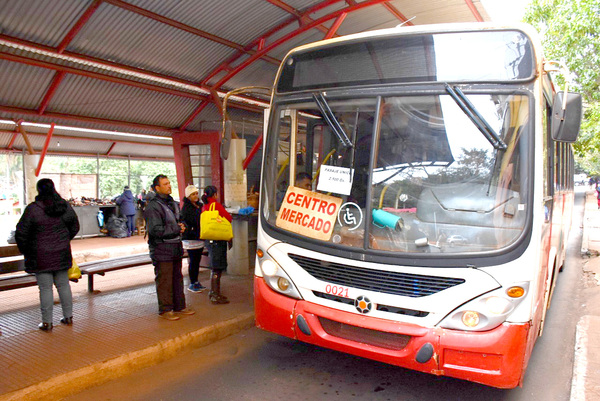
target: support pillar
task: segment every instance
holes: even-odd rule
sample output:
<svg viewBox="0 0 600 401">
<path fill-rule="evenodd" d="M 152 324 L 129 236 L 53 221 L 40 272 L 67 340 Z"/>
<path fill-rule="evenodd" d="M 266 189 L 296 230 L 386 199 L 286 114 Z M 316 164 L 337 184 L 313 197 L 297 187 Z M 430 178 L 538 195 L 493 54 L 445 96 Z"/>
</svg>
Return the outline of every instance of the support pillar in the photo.
<svg viewBox="0 0 600 401">
<path fill-rule="evenodd" d="M 244 160 L 246 156 L 246 139 L 232 139 L 230 145 L 230 150 L 228 159 L 224 161 L 224 205 L 230 208 L 242 208 L 247 206 L 247 176 L 245 171 L 242 166 Z M 234 236 L 232 249 L 228 251 L 228 266 L 227 273 L 231 275 L 249 275 L 248 233 L 248 219 L 234 213 L 232 226 Z"/>
<path fill-rule="evenodd" d="M 30 154 L 23 154 L 23 171 L 24 183 L 25 199 L 25 203 L 28 204 L 34 201 L 37 194 L 36 183 L 37 185 L 38 178 L 35 174 L 40 160 L 40 155 L 36 154 L 32 155 Z"/>
</svg>

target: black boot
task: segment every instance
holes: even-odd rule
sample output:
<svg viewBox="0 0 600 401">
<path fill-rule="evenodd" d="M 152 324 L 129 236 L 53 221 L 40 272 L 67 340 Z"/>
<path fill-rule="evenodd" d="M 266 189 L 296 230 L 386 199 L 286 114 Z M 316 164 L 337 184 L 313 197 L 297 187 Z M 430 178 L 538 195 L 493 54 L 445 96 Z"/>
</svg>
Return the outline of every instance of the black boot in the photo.
<svg viewBox="0 0 600 401">
<path fill-rule="evenodd" d="M 45 323 L 43 322 L 39 324 L 38 327 L 40 330 L 48 332 L 52 331 L 53 326 L 52 323 Z"/>
<path fill-rule="evenodd" d="M 61 324 L 68 325 L 72 325 L 73 323 L 73 318 L 71 317 L 65 317 L 60 319 Z"/>
<path fill-rule="evenodd" d="M 220 285 L 221 271 L 213 271 L 211 275 L 211 290 L 209 294 L 209 299 L 212 304 L 225 304 L 230 303 L 228 299 L 220 294 Z"/>
</svg>

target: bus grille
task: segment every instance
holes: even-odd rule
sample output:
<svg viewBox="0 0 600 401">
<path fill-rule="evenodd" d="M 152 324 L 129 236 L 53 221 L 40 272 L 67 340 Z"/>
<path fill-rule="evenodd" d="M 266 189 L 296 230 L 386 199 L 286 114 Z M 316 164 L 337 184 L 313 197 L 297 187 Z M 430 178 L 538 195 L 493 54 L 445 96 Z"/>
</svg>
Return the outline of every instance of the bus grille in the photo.
<svg viewBox="0 0 600 401">
<path fill-rule="evenodd" d="M 352 341 L 392 350 L 400 350 L 404 349 L 410 340 L 410 336 L 401 334 L 385 332 L 364 328 L 343 323 L 320 317 L 319 321 L 324 331 L 329 335 Z"/>
<path fill-rule="evenodd" d="M 424 317 L 428 316 L 429 312 L 415 310 L 386 305 L 377 304 L 376 309 L 380 311 L 398 314 L 416 317 Z M 321 292 L 317 291 L 313 291 L 313 294 L 318 297 L 321 298 L 354 306 L 354 299 L 347 298 Z"/>
<path fill-rule="evenodd" d="M 320 280 L 331 283 L 360 289 L 396 295 L 406 296 L 416 298 L 431 295 L 465 282 L 465 279 L 447 277 L 429 276 L 381 270 L 369 269 L 313 259 L 289 253 L 289 257 L 308 273 L 312 276 Z"/>
</svg>

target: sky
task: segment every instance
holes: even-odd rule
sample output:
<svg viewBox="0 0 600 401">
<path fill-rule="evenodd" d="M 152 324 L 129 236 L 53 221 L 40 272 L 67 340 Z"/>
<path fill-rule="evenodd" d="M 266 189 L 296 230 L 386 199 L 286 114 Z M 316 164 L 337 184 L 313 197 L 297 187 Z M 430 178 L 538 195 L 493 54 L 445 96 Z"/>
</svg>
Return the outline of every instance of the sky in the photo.
<svg viewBox="0 0 600 401">
<path fill-rule="evenodd" d="M 524 14 L 527 7 L 531 0 L 480 0 L 480 1 L 490 16 L 491 20 L 497 22 L 520 22 Z"/>
</svg>

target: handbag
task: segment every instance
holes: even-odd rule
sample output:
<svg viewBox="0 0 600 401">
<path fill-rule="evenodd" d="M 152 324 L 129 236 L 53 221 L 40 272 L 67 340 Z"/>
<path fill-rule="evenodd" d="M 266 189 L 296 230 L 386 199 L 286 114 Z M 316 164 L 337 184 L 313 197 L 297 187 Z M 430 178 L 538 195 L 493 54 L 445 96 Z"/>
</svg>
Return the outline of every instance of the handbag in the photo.
<svg viewBox="0 0 600 401">
<path fill-rule="evenodd" d="M 75 260 L 73 260 L 72 265 L 72 266 L 68 271 L 68 276 L 69 280 L 77 282 L 77 280 L 81 278 L 82 275 L 80 269 Z"/>
<path fill-rule="evenodd" d="M 231 223 L 225 218 L 220 216 L 218 210 L 215 209 L 215 204 L 214 202 L 210 205 L 209 209 L 201 213 L 200 220 L 200 239 L 209 240 L 217 240 L 228 241 L 233 238 L 233 233 Z"/>
</svg>

